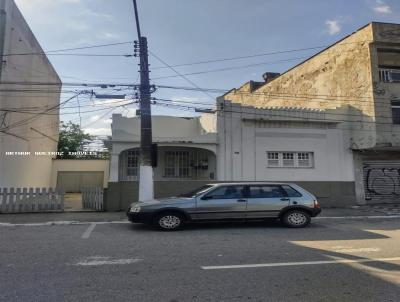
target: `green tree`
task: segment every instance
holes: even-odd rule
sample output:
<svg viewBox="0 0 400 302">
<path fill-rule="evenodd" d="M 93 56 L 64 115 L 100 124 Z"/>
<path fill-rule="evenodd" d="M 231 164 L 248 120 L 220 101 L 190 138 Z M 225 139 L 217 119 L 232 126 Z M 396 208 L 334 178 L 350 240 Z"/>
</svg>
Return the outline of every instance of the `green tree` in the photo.
<svg viewBox="0 0 400 302">
<path fill-rule="evenodd" d="M 61 122 L 60 126 L 58 148 L 58 152 L 63 152 L 63 156 L 58 156 L 58 158 L 67 159 L 73 159 L 77 157 L 69 154 L 69 152 L 80 152 L 85 151 L 85 147 L 89 145 L 92 141 L 93 137 L 83 131 L 78 124 L 74 124 L 71 121 L 67 123 Z"/>
</svg>

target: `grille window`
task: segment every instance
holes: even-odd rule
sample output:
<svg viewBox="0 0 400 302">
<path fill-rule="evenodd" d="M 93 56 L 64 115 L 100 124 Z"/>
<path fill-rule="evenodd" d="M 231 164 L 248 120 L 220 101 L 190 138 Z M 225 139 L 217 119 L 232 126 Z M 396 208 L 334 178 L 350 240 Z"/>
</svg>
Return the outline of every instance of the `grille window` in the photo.
<svg viewBox="0 0 400 302">
<path fill-rule="evenodd" d="M 279 167 L 279 153 L 277 152 L 268 152 L 267 154 L 268 166 L 273 167 Z"/>
<path fill-rule="evenodd" d="M 282 163 L 284 167 L 293 167 L 295 162 L 294 159 L 294 153 L 283 153 L 282 159 L 283 157 Z"/>
<path fill-rule="evenodd" d="M 297 153 L 298 165 L 300 167 L 309 167 L 310 165 L 310 153 Z"/>
<path fill-rule="evenodd" d="M 138 176 L 139 157 L 139 151 L 137 150 L 132 150 L 128 152 L 127 163 L 127 176 Z"/>
<path fill-rule="evenodd" d="M 175 151 L 173 152 L 169 151 L 165 153 L 165 161 L 164 176 L 171 178 L 190 178 L 190 157 L 188 151 Z"/>
<path fill-rule="evenodd" d="M 267 167 L 274 168 L 313 168 L 314 163 L 313 160 L 314 156 L 313 152 L 267 152 Z"/>
</svg>

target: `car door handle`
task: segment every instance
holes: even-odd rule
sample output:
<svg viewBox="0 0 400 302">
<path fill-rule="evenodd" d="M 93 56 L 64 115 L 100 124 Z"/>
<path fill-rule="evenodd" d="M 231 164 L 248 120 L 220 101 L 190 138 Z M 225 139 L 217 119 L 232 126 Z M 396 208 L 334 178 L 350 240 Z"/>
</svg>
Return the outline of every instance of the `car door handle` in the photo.
<svg viewBox="0 0 400 302">
<path fill-rule="evenodd" d="M 284 201 L 290 201 L 290 199 L 288 198 L 282 198 L 279 200 Z"/>
<path fill-rule="evenodd" d="M 243 199 L 238 199 L 237 202 L 247 202 L 247 200 Z"/>
</svg>

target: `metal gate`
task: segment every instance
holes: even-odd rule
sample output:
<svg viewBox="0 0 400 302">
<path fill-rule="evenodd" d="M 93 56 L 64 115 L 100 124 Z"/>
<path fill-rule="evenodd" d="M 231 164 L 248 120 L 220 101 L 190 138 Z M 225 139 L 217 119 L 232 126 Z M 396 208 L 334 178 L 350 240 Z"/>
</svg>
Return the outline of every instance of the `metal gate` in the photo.
<svg viewBox="0 0 400 302">
<path fill-rule="evenodd" d="M 82 204 L 84 209 L 90 209 L 99 211 L 103 211 L 104 209 L 103 192 L 103 188 L 101 187 L 91 187 L 93 188 L 87 187 L 82 187 L 81 192 L 82 190 Z"/>
<path fill-rule="evenodd" d="M 68 193 L 80 193 L 83 187 L 103 187 L 103 182 L 104 172 L 100 171 L 59 171 L 57 177 L 57 187 L 62 189 Z"/>
<path fill-rule="evenodd" d="M 367 161 L 363 163 L 363 171 L 365 194 L 366 200 L 370 203 L 400 203 L 400 161 Z"/>
</svg>

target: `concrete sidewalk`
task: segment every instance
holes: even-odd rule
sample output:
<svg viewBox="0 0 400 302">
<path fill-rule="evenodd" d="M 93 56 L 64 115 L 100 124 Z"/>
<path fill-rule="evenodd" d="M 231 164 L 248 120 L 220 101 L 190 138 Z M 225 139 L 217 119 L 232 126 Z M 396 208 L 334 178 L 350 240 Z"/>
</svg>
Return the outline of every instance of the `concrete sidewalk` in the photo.
<svg viewBox="0 0 400 302">
<path fill-rule="evenodd" d="M 21 214 L 0 214 L 0 223 L 24 224 L 25 223 L 35 223 L 68 221 L 85 222 L 101 222 L 122 221 L 126 221 L 127 219 L 125 212 L 65 212 L 63 213 L 43 213 Z M 376 205 L 347 208 L 324 208 L 319 218 L 327 217 L 328 218 L 341 217 L 345 218 L 369 216 L 400 216 L 400 204 L 384 204 L 380 205 Z"/>
</svg>

